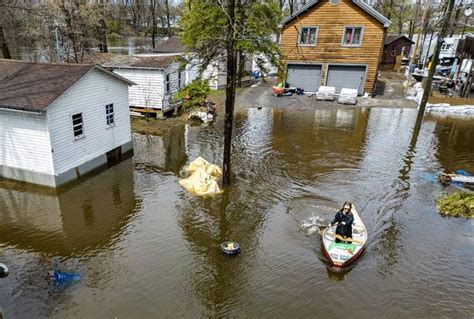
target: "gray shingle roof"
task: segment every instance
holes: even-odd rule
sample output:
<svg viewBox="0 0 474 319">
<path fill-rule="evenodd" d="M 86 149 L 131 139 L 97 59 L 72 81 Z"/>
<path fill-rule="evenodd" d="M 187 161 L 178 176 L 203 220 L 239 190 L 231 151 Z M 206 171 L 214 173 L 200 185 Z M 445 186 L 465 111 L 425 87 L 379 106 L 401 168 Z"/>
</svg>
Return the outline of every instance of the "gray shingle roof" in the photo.
<svg viewBox="0 0 474 319">
<path fill-rule="evenodd" d="M 34 112 L 42 112 L 55 100 L 77 81 L 92 69 L 98 69 L 109 74 L 114 77 L 125 82 L 130 85 L 134 83 L 103 69 L 99 66 L 79 64 L 57 64 L 35 63 L 4 59 L 0 59 L 0 108 L 20 110 Z"/>
</svg>

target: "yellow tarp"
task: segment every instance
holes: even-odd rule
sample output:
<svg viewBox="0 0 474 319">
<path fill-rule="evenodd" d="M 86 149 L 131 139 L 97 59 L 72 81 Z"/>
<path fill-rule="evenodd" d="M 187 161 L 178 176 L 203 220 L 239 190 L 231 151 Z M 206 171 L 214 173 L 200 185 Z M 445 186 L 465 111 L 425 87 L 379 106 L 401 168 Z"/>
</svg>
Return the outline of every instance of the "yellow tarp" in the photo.
<svg viewBox="0 0 474 319">
<path fill-rule="evenodd" d="M 221 169 L 216 165 L 210 163 L 201 157 L 199 157 L 192 162 L 191 162 L 186 171 L 191 174 L 188 178 L 179 180 L 179 183 L 187 190 L 194 195 L 200 196 L 209 195 L 219 194 L 223 192 L 218 185 L 217 180 L 222 173 Z"/>
</svg>

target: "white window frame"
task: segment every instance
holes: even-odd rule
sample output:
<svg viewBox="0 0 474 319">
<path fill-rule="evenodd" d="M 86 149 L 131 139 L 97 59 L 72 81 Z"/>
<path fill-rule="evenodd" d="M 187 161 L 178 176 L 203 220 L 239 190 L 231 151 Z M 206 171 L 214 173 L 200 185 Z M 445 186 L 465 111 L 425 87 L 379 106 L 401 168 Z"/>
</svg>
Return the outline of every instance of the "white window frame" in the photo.
<svg viewBox="0 0 474 319">
<path fill-rule="evenodd" d="M 171 89 L 171 77 L 169 73 L 167 74 L 165 74 L 165 93 L 168 94 L 170 93 Z"/>
<path fill-rule="evenodd" d="M 319 26 L 303 26 L 305 27 L 301 27 L 298 32 L 297 45 L 301 47 L 316 47 L 318 42 L 319 28 Z M 300 43 L 301 38 L 301 34 L 303 30 L 304 29 L 316 29 L 315 42 L 314 44 L 308 44 Z"/>
<path fill-rule="evenodd" d="M 112 103 L 110 103 L 105 105 L 105 113 L 106 123 L 107 127 L 111 127 L 115 126 L 115 119 L 114 104 Z M 112 110 L 109 114 L 108 111 L 108 107 L 111 106 L 111 110 Z M 109 123 L 109 117 L 112 119 L 111 123 Z"/>
<path fill-rule="evenodd" d="M 84 119 L 83 112 L 81 112 L 77 113 L 71 114 L 71 120 L 73 136 L 74 140 L 78 140 L 83 138 L 85 137 L 84 124 Z M 80 115 L 81 117 L 81 122 L 77 124 L 74 124 L 74 116 L 77 116 L 75 115 Z M 75 133 L 76 129 L 80 127 L 82 131 L 82 134 L 76 136 Z"/>
<path fill-rule="evenodd" d="M 364 29 L 364 27 L 359 25 L 360 26 L 354 25 L 347 25 L 349 26 L 344 26 L 343 31 L 341 42 L 341 46 L 346 47 L 361 47 L 362 45 Z M 360 38 L 360 40 L 358 44 L 345 44 L 346 32 L 349 29 L 361 29 Z"/>
</svg>

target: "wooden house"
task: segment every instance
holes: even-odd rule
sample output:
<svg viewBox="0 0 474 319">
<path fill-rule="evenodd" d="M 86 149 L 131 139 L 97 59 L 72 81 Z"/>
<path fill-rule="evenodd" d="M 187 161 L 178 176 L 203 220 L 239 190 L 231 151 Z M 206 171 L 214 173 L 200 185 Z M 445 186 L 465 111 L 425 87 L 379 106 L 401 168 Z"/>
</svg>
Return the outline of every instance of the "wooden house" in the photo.
<svg viewBox="0 0 474 319">
<path fill-rule="evenodd" d="M 385 40 L 384 49 L 381 62 L 381 68 L 388 70 L 393 70 L 396 63 L 397 57 L 405 61 L 410 58 L 411 46 L 415 43 L 407 37 L 402 35 L 388 35 Z"/>
<path fill-rule="evenodd" d="M 127 79 L 137 84 L 129 89 L 129 96 L 130 110 L 141 113 L 148 113 L 156 115 L 160 117 L 168 113 L 173 111 L 178 104 L 173 99 L 177 92 L 187 84 L 184 67 L 185 61 L 178 55 L 140 55 L 130 56 L 120 55 L 105 63 L 102 66 Z"/>
<path fill-rule="evenodd" d="M 357 89 L 360 94 L 373 91 L 376 81 L 384 40 L 385 31 L 391 22 L 366 3 L 360 0 L 313 0 L 292 15 L 281 22 L 280 44 L 285 58 L 287 74 L 286 81 L 290 86 L 301 87 L 306 91 L 313 92 L 317 91 L 320 85 L 335 86 L 337 93 L 343 88 Z"/>
<path fill-rule="evenodd" d="M 50 187 L 56 187 L 76 179 L 80 176 L 101 167 L 115 164 L 131 153 L 133 148 L 128 103 L 128 87 L 134 83 L 99 66 L 89 65 L 43 64 L 6 60 L 0 60 L 0 177 L 38 184 Z"/>
</svg>

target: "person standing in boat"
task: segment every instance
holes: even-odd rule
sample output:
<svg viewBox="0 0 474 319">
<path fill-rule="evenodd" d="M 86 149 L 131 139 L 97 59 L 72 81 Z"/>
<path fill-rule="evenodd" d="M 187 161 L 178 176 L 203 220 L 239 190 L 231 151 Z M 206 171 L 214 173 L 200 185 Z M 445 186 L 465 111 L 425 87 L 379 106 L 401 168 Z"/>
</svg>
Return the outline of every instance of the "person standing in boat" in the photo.
<svg viewBox="0 0 474 319">
<path fill-rule="evenodd" d="M 347 201 L 346 201 L 343 206 L 341 210 L 337 212 L 334 219 L 330 224 L 331 227 L 337 223 L 336 231 L 336 235 L 339 235 L 345 238 L 352 238 L 352 226 L 354 222 L 354 217 L 351 211 L 352 209 L 352 203 Z M 343 241 L 336 237 L 336 243 Z"/>
</svg>

